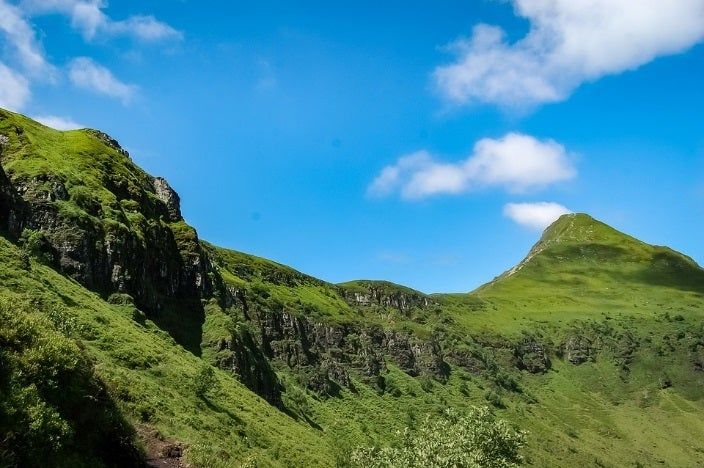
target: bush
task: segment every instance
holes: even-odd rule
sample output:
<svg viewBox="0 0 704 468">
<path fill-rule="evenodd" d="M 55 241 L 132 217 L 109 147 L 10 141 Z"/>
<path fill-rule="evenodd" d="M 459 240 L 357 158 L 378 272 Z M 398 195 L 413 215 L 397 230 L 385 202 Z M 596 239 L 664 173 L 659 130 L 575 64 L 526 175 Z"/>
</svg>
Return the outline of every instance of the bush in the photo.
<svg viewBox="0 0 704 468">
<path fill-rule="evenodd" d="M 283 396 L 283 401 L 286 408 L 304 417 L 306 416 L 309 411 L 308 399 L 306 393 L 298 387 L 293 385 L 288 385 L 286 391 Z"/>
<path fill-rule="evenodd" d="M 461 415 L 450 409 L 446 410 L 440 418 L 434 419 L 427 418 L 415 433 L 406 427 L 399 445 L 395 447 L 373 448 L 359 448 L 352 453 L 352 465 L 367 468 L 390 468 L 394 467 L 423 468 L 465 467 L 470 468 L 509 468 L 518 466 L 523 460 L 520 452 L 525 440 L 525 433 L 512 428 L 505 421 L 496 419 L 487 408 L 471 407 L 467 413 Z"/>
<path fill-rule="evenodd" d="M 95 373 L 91 362 L 76 342 L 60 333 L 53 324 L 52 319 L 65 324 L 65 316 L 52 310 L 49 319 L 26 303 L 10 303 L 4 299 L 0 299 L 0 466 L 102 466 L 109 460 L 114 465 L 131 466 L 137 463 L 138 452 L 132 443 L 132 431 L 115 406 L 104 386 Z"/>
<path fill-rule="evenodd" d="M 486 392 L 485 397 L 486 400 L 495 407 L 500 408 L 504 408 L 505 406 L 502 400 L 500 395 L 495 391 L 494 390 L 490 390 Z"/>
<path fill-rule="evenodd" d="M 213 367 L 205 364 L 196 375 L 194 379 L 194 393 L 200 398 L 205 398 L 217 389 L 217 381 Z"/>
<path fill-rule="evenodd" d="M 70 189 L 70 198 L 76 205 L 87 213 L 95 215 L 99 213 L 101 208 L 100 202 L 94 194 L 94 191 L 84 186 L 75 186 Z"/>
</svg>

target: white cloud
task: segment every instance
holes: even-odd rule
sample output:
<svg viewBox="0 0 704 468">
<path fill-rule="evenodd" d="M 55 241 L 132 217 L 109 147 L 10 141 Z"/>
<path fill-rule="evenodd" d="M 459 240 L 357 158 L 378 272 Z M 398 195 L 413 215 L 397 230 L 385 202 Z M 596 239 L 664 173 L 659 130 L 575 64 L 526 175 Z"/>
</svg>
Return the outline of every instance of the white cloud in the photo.
<svg viewBox="0 0 704 468">
<path fill-rule="evenodd" d="M 177 40 L 182 38 L 182 33 L 167 24 L 157 20 L 152 16 L 137 15 L 131 17 L 126 20 L 108 23 L 107 28 L 108 32 L 115 34 L 121 34 L 130 35 L 136 38 L 144 41 L 153 42 L 165 40 Z"/>
<path fill-rule="evenodd" d="M 22 109 L 31 96 L 29 82 L 21 75 L 0 62 L 0 108 L 3 108 L 17 111 Z"/>
<path fill-rule="evenodd" d="M 86 126 L 78 123 L 69 118 L 51 115 L 42 115 L 38 116 L 33 116 L 32 118 L 37 121 L 47 126 L 55 129 L 64 131 L 67 130 L 72 130 L 86 128 Z"/>
<path fill-rule="evenodd" d="M 122 35 L 129 36 L 141 41 L 152 42 L 166 40 L 177 40 L 182 38 L 182 33 L 171 26 L 158 20 L 152 16 L 139 15 L 131 16 L 125 20 L 115 21 L 103 12 L 108 3 L 102 0 L 24 0 L 21 4 L 23 9 L 32 14 L 41 14 L 58 13 L 69 17 L 73 27 L 81 32 L 85 39 L 91 40 L 100 35 Z"/>
<path fill-rule="evenodd" d="M 455 42 L 449 48 L 457 54 L 456 62 L 436 68 L 434 78 L 441 93 L 454 104 L 486 103 L 509 107 L 523 107 L 564 100 L 582 83 L 636 68 L 660 56 L 682 52 L 704 39 L 704 0 L 512 0 L 517 15 L 530 21 L 529 33 L 517 42 L 508 43 L 503 30 L 494 26 L 480 24 L 475 27 L 472 36 Z"/>
<path fill-rule="evenodd" d="M 520 192 L 543 187 L 575 177 L 576 173 L 569 155 L 563 146 L 552 140 L 539 140 L 529 135 L 510 133 L 499 139 L 482 139 L 475 144 L 472 154 L 465 160 L 453 163 L 437 162 L 428 151 L 421 151 L 399 158 L 395 164 L 385 167 L 369 186 L 368 193 L 374 196 L 384 196 L 398 191 L 404 199 L 418 199 L 439 194 L 456 194 L 483 187 L 501 187 L 511 192 Z"/>
<path fill-rule="evenodd" d="M 0 31 L 6 37 L 6 42 L 10 47 L 16 58 L 19 65 L 28 73 L 35 76 L 41 75 L 51 78 L 54 72 L 53 68 L 46 60 L 43 50 L 36 37 L 34 30 L 23 15 L 22 11 L 14 5 L 8 4 L 5 0 L 0 0 Z"/>
<path fill-rule="evenodd" d="M 544 229 L 555 221 L 561 216 L 573 212 L 560 204 L 549 202 L 537 202 L 535 203 L 509 203 L 504 206 L 503 214 L 515 222 L 528 228 L 540 230 Z"/>
<path fill-rule="evenodd" d="M 78 57 L 70 62 L 69 67 L 69 78 L 76 86 L 115 98 L 120 99 L 124 104 L 129 103 L 136 91 L 136 87 L 122 82 L 114 76 L 110 70 L 98 64 L 88 57 Z"/>
</svg>

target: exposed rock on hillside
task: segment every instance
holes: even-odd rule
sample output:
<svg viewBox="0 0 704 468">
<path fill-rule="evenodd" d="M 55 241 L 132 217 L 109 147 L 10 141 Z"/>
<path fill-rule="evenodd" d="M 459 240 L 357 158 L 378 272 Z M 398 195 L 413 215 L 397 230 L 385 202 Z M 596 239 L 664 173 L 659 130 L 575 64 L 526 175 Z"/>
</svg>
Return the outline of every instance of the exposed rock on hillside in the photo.
<svg viewBox="0 0 704 468">
<path fill-rule="evenodd" d="M 35 232 L 47 243 L 56 268 L 90 289 L 106 297 L 114 293 L 130 294 L 134 299 L 135 304 L 186 347 L 196 352 L 200 345 L 200 326 L 204 317 L 200 299 L 213 294 L 217 280 L 194 229 L 181 221 L 179 198 L 165 180 L 151 177 L 136 167 L 116 141 L 102 132 L 86 130 L 84 138 L 72 132 L 71 145 L 83 145 L 96 153 L 88 156 L 79 150 L 60 156 L 85 174 L 75 179 L 75 172 L 52 170 L 52 164 L 34 146 L 32 132 L 42 132 L 48 129 L 29 126 L 3 136 L 2 161 L 26 163 L 27 158 L 36 160 L 35 165 L 13 166 L 7 177 L 0 172 L 2 226 L 18 235 L 23 227 Z M 18 150 L 30 155 L 17 158 Z"/>
<path fill-rule="evenodd" d="M 0 166 L 0 230 L 6 231 L 10 233 L 14 236 L 18 236 L 22 229 L 26 207 L 10 181 L 3 170 L 2 166 Z M 2 135 L 0 135 L 0 154 L 2 151 Z"/>
<path fill-rule="evenodd" d="M 384 356 L 388 356 L 394 363 L 411 376 L 428 375 L 440 381 L 446 380 L 449 374 L 449 366 L 445 363 L 441 346 L 435 339 L 422 340 L 407 332 L 385 330 L 380 327 L 351 324 L 331 324 L 315 321 L 283 311 L 257 310 L 255 314 L 251 310 L 247 313 L 258 332 L 257 340 L 264 354 L 270 359 L 293 370 L 306 379 L 308 387 L 321 394 L 335 395 L 340 387 L 354 388 L 348 371 L 353 370 L 367 383 L 380 389 L 384 389 L 384 375 L 387 370 Z M 233 368 L 246 368 L 250 356 L 237 353 L 233 346 L 235 364 Z M 260 379 L 250 382 L 244 382 L 253 389 L 262 387 L 265 382 Z M 239 294 L 237 299 L 242 301 L 243 296 Z M 237 339 L 231 345 L 237 345 Z M 241 307 L 246 307 L 244 300 Z"/>
<path fill-rule="evenodd" d="M 117 140 L 113 138 L 109 135 L 101 131 L 93 129 L 86 129 L 85 131 L 111 148 L 114 149 L 124 156 L 129 157 L 129 153 L 124 149 L 121 146 Z"/>
<path fill-rule="evenodd" d="M 587 361 L 595 359 L 596 350 L 591 340 L 585 336 L 573 335 L 567 338 L 562 346 L 565 358 L 571 363 L 577 365 L 581 364 Z"/>
<path fill-rule="evenodd" d="M 551 362 L 547 347 L 532 336 L 526 336 L 514 347 L 514 357 L 517 368 L 526 370 L 532 373 L 545 373 L 551 368 Z"/>
<path fill-rule="evenodd" d="M 348 283 L 341 284 L 343 294 L 346 300 L 353 305 L 366 307 L 373 306 L 388 307 L 396 309 L 404 313 L 408 312 L 414 308 L 427 308 L 433 303 L 428 296 L 417 291 L 390 283 L 381 281 L 356 281 Z"/>
<path fill-rule="evenodd" d="M 155 178 L 153 183 L 156 197 L 165 204 L 169 214 L 169 220 L 173 222 L 182 220 L 180 205 L 180 197 L 171 187 L 166 180 L 160 177 Z"/>
</svg>

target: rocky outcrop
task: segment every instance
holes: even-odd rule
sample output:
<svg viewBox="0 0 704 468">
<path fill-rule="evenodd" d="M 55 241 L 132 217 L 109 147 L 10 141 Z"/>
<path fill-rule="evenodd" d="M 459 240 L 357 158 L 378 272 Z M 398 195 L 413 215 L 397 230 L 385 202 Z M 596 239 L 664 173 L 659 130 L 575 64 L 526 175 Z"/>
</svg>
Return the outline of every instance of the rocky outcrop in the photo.
<svg viewBox="0 0 704 468">
<path fill-rule="evenodd" d="M 129 153 L 124 149 L 121 146 L 118 141 L 113 138 L 109 135 L 105 133 L 98 130 L 92 129 L 86 129 L 85 131 L 92 136 L 108 146 L 116 150 L 124 156 L 129 157 Z"/>
<path fill-rule="evenodd" d="M 569 362 L 573 364 L 578 365 L 595 359 L 597 350 L 592 342 L 588 337 L 581 335 L 572 335 L 567 337 L 562 346 L 562 353 Z"/>
<path fill-rule="evenodd" d="M 23 200 L 17 193 L 14 187 L 0 165 L 0 231 L 4 231 L 15 237 L 21 233 L 24 222 L 26 207 Z M 2 150 L 2 138 L 0 138 L 0 154 Z"/>
<path fill-rule="evenodd" d="M 166 206 L 169 216 L 169 221 L 174 222 L 182 220 L 179 195 L 173 190 L 166 180 L 160 177 L 155 177 L 153 184 L 156 196 Z"/>
<path fill-rule="evenodd" d="M 551 366 L 551 362 L 547 347 L 532 336 L 526 336 L 516 344 L 514 348 L 514 359 L 515 363 L 518 368 L 535 374 L 547 372 Z"/>
<path fill-rule="evenodd" d="M 411 376 L 428 375 L 438 380 L 445 381 L 449 374 L 449 366 L 445 363 L 441 346 L 435 339 L 421 340 L 407 332 L 385 330 L 377 326 L 364 326 L 356 324 L 331 324 L 312 321 L 304 316 L 296 316 L 285 311 L 257 310 L 244 310 L 258 332 L 257 341 L 264 355 L 270 360 L 295 371 L 309 388 L 321 394 L 334 395 L 342 388 L 354 389 L 350 372 L 354 372 L 366 383 L 380 390 L 384 388 L 384 375 L 387 371 L 385 356 L 389 357 L 392 361 Z M 244 295 L 240 292 L 235 299 L 246 309 Z M 245 364 L 241 362 L 233 366 L 241 368 Z"/>
<path fill-rule="evenodd" d="M 221 342 L 219 352 L 220 357 L 216 363 L 218 367 L 229 370 L 247 387 L 275 406 L 281 406 L 281 385 L 267 358 L 246 327 L 238 329 L 229 340 Z"/>
<path fill-rule="evenodd" d="M 374 306 L 394 308 L 404 313 L 408 312 L 414 308 L 418 308 L 423 309 L 429 307 L 432 303 L 431 299 L 427 296 L 421 293 L 410 290 L 402 289 L 397 286 L 383 282 L 364 281 L 359 283 L 353 287 L 342 287 L 342 294 L 346 301 L 352 305 L 365 307 Z"/>
<path fill-rule="evenodd" d="M 64 180 L 56 174 L 48 173 L 9 181 L 3 172 L 0 176 L 2 226 L 18 234 L 24 228 L 37 232 L 48 245 L 53 266 L 88 288 L 106 297 L 114 293 L 128 294 L 134 298 L 135 305 L 166 330 L 183 345 L 195 352 L 200 350 L 200 329 L 203 319 L 201 298 L 214 295 L 216 278 L 207 255 L 200 245 L 195 230 L 183 223 L 170 224 L 181 219 L 178 196 L 163 179 L 154 179 L 154 188 L 115 174 L 105 174 L 105 185 L 119 201 L 111 207 L 92 199 L 90 191 L 82 186 L 67 188 Z M 132 206 L 142 217 L 130 217 L 129 210 Z"/>
</svg>

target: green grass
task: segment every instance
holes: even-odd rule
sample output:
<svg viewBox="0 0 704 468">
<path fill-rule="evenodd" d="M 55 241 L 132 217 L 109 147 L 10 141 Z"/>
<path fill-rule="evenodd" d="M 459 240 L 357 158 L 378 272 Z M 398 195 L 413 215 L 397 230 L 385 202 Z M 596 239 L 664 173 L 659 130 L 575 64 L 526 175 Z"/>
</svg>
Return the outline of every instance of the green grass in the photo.
<svg viewBox="0 0 704 468">
<path fill-rule="evenodd" d="M 47 267 L 33 262 L 29 271 L 23 269 L 22 251 L 0 237 L 0 298 L 9 303 L 36 303 L 36 309 L 23 311 L 30 317 L 42 320 L 60 311 L 62 323 L 70 322 L 70 329 L 66 331 L 72 342 L 79 343 L 95 364 L 95 372 L 107 388 L 116 405 L 135 427 L 151 426 L 167 437 L 187 443 L 190 448 L 186 456 L 206 467 L 223 460 L 255 461 L 263 466 L 280 466 L 287 460 L 300 466 L 326 464 L 328 447 L 320 435 L 307 424 L 298 422 L 271 406 L 240 384 L 227 371 L 215 370 L 219 389 L 205 399 L 199 398 L 194 389 L 194 379 L 204 364 L 202 360 L 180 347 L 171 337 L 148 320 L 142 321 L 133 307 L 112 305 Z"/>
<path fill-rule="evenodd" d="M 48 366 L 78 372 L 78 393 L 101 387 L 106 390 L 106 415 L 112 412 L 142 435 L 154 429 L 167 438 L 186 444 L 186 459 L 195 466 L 343 466 L 354 447 L 394 443 L 399 431 L 449 407 L 461 410 L 471 405 L 491 405 L 498 414 L 529 432 L 526 451 L 529 466 L 699 466 L 704 464 L 704 371 L 704 271 L 691 259 L 667 248 L 647 245 L 585 215 L 566 215 L 551 226 L 521 264 L 471 293 L 426 295 L 389 282 L 362 280 L 333 285 L 274 262 L 200 242 L 194 229 L 184 222 L 164 223 L 162 206 L 154 197 L 151 178 L 122 153 L 87 131 L 58 132 L 16 114 L 0 111 L 0 132 L 11 140 L 1 162 L 15 183 L 49 175 L 32 196 L 51 193 L 57 180 L 66 187 L 66 199 L 50 201 L 72 224 L 131 231 L 146 245 L 148 228 L 156 223 L 172 232 L 183 259 L 203 245 L 227 290 L 245 294 L 251 313 L 285 311 L 311 323 L 406 330 L 422 338 L 439 337 L 449 362 L 454 351 L 473 358 L 477 368 L 472 370 L 453 365 L 447 383 L 407 375 L 388 357 L 385 391 L 364 385 L 362 377 L 350 369 L 355 391 L 343 388 L 339 397 L 324 397 L 300 388 L 298 371 L 280 362 L 273 363 L 286 390 L 281 410 L 260 399 L 226 370 L 213 369 L 215 388 L 207 392 L 195 383 L 199 375 L 228 350 L 222 348 L 239 325 L 255 328 L 238 306 L 224 307 L 218 297 L 202 297 L 202 316 L 195 321 L 153 322 L 133 305 L 128 295 L 102 297 L 37 261 L 30 253 L 0 236 L 0 305 L 16 312 L 19 321 L 3 320 L 0 329 L 5 340 L 26 344 L 1 350 L 3 382 L 21 382 L 0 395 L 0 407 L 43 408 L 43 415 L 57 414 L 57 428 L 81 427 L 56 395 L 37 393 L 17 401 L 23 391 L 37 382 L 20 380 L 32 362 L 27 358 L 40 343 L 57 344 L 43 360 Z M 428 304 L 402 311 L 386 306 L 357 306 L 349 294 L 369 292 L 371 287 L 385 296 L 404 295 L 428 300 Z M 552 366 L 543 374 L 518 370 L 517 354 L 524 342 L 536 343 L 548 352 Z M 98 451 L 81 459 L 79 447 L 96 444 L 60 430 L 67 460 L 90 465 L 100 463 Z M 577 366 L 567 361 L 567 343 L 578 337 L 588 344 L 591 358 Z M 163 297 L 163 316 L 181 317 L 177 299 Z M 181 332 L 201 353 L 177 344 Z M 23 332 L 35 338 L 16 341 Z M 26 428 L 28 418 L 13 424 Z M 0 445 L 0 458 L 8 450 Z"/>
</svg>

